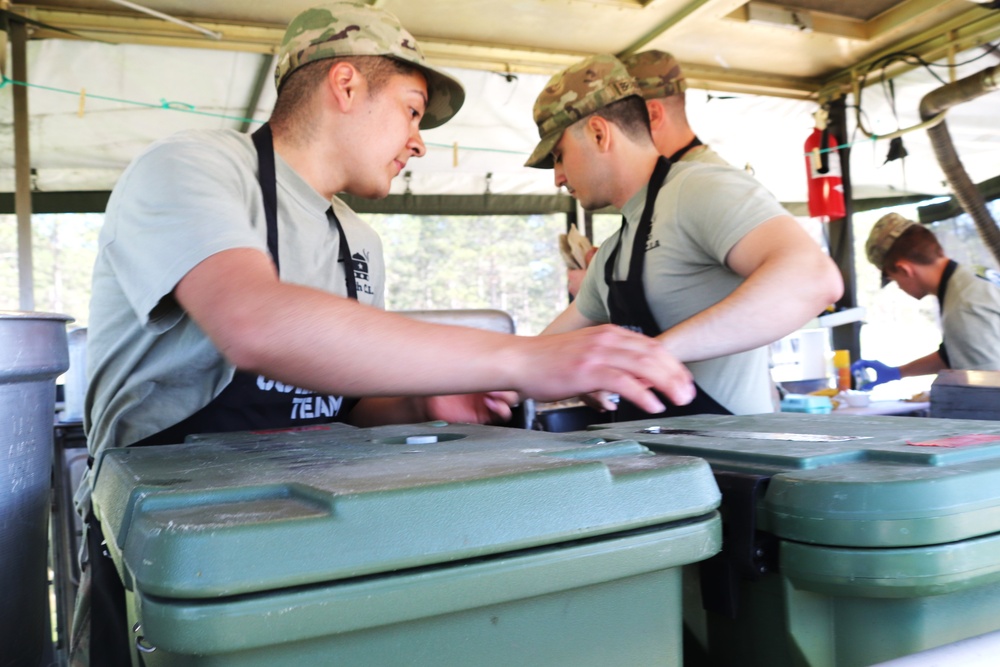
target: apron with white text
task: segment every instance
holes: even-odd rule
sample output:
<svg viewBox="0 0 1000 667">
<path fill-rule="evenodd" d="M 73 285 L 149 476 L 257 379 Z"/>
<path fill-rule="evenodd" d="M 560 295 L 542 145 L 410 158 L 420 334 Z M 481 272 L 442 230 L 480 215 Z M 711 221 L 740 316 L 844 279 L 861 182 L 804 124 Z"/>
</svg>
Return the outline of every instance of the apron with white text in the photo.
<svg viewBox="0 0 1000 667">
<path fill-rule="evenodd" d="M 357 402 L 354 398 L 320 394 L 275 381 L 260 375 L 237 370 L 232 380 L 214 400 L 190 417 L 135 444 L 149 445 L 181 443 L 188 434 L 255 430 L 280 429 L 343 421 Z M 276 178 L 272 134 L 269 126 L 265 124 L 251 136 L 258 155 L 259 170 L 258 177 L 263 195 L 266 220 L 268 249 L 279 272 Z M 357 292 L 354 264 L 343 227 L 331 208 L 327 211 L 328 221 L 338 229 L 340 242 L 340 261 L 345 263 L 345 278 L 348 297 L 357 300 Z"/>
</svg>

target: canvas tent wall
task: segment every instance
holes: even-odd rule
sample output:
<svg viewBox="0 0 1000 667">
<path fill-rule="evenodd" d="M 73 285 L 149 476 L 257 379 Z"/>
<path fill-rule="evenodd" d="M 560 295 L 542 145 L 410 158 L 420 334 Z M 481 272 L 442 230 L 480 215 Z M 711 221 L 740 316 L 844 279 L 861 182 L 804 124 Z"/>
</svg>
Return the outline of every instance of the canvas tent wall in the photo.
<svg viewBox="0 0 1000 667">
<path fill-rule="evenodd" d="M 411 162 L 386 202 L 357 204 L 361 210 L 464 212 L 549 210 L 575 212 L 575 203 L 551 184 L 551 173 L 521 167 L 537 136 L 530 117 L 531 103 L 550 74 L 588 53 L 662 48 L 676 53 L 689 79 L 688 111 L 697 132 L 734 165 L 746 166 L 794 212 L 801 212 L 805 194 L 803 142 L 812 129 L 812 114 L 821 102 L 836 99 L 854 104 L 861 78 L 880 84 L 862 90 L 862 110 L 869 128 L 881 135 L 916 124 L 918 99 L 941 83 L 911 60 L 884 60 L 888 54 L 904 51 L 938 63 L 976 61 L 955 69 L 957 77 L 999 59 L 983 46 L 1000 37 L 1000 12 L 963 0 L 796 1 L 781 6 L 732 0 L 582 0 L 497 3 L 490 0 L 372 0 L 400 16 L 435 62 L 451 67 L 467 86 L 469 103 L 451 123 L 425 134 L 429 156 Z M 101 210 L 108 191 L 128 161 L 149 142 L 184 127 L 250 127 L 265 119 L 275 96 L 270 80 L 273 55 L 285 21 L 312 2 L 248 3 L 236 0 L 149 0 L 144 6 L 191 22 L 219 39 L 106 0 L 39 0 L 28 4 L 0 0 L 8 24 L 28 38 L 22 54 L 10 48 L 0 99 L 0 210 L 13 211 L 15 173 L 31 188 L 34 210 Z M 887 142 L 873 141 L 856 132 L 853 114 L 846 114 L 844 140 L 854 144 L 850 164 L 856 209 L 949 194 L 923 132 L 906 134 L 907 160 L 885 163 Z M 1000 136 L 994 121 L 996 100 L 985 98 L 948 111 L 959 152 L 976 183 L 997 176 Z M 26 137 L 31 157 L 15 171 L 13 146 L 17 137 Z M 23 91 L 28 117 L 14 123 L 14 100 Z M 12 77 L 12 62 L 24 64 L 24 82 Z M 895 105 L 882 87 L 882 79 L 892 80 Z"/>
</svg>

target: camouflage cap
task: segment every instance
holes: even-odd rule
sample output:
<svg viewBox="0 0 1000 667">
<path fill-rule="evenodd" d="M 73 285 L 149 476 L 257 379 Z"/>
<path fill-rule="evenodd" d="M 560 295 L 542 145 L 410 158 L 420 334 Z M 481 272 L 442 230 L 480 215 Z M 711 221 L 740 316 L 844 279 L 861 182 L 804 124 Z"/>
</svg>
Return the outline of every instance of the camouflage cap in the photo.
<svg viewBox="0 0 1000 667">
<path fill-rule="evenodd" d="M 622 61 L 628 71 L 635 79 L 641 94 L 646 100 L 678 95 L 686 89 L 687 85 L 678 63 L 672 54 L 657 50 L 650 50 L 623 57 Z"/>
<path fill-rule="evenodd" d="M 620 61 L 612 55 L 595 55 L 571 66 L 551 78 L 536 100 L 532 112 L 541 139 L 524 166 L 540 168 L 553 168 L 551 152 L 567 128 L 577 121 L 604 107 L 627 97 L 639 94 L 634 81 Z"/>
<path fill-rule="evenodd" d="M 884 258 L 901 234 L 911 227 L 919 224 L 896 213 L 889 213 L 878 220 L 872 229 L 866 242 L 866 254 L 870 262 L 877 268 L 884 273 Z"/>
<path fill-rule="evenodd" d="M 456 79 L 428 64 L 415 39 L 400 23 L 394 15 L 368 5 L 351 2 L 341 2 L 307 9 L 295 17 L 288 26 L 278 53 L 279 57 L 275 72 L 275 82 L 278 89 L 291 73 L 305 64 L 322 59 L 349 56 L 381 56 L 393 58 L 414 65 L 425 75 L 428 89 L 428 105 L 420 125 L 421 129 L 429 129 L 443 124 L 458 112 L 465 99 L 464 89 Z"/>
</svg>

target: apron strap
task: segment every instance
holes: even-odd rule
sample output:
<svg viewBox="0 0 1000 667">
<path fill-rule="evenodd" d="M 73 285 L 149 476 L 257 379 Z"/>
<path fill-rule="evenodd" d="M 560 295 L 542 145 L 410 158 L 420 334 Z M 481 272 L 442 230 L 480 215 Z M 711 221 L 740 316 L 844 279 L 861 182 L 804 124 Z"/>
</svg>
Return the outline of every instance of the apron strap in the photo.
<svg viewBox="0 0 1000 667">
<path fill-rule="evenodd" d="M 340 246 L 340 259 L 344 265 L 346 288 L 348 298 L 357 300 L 357 289 L 354 262 L 344 230 L 339 220 L 333 210 L 332 205 L 326 213 L 329 222 L 336 226 L 339 234 Z"/>
<path fill-rule="evenodd" d="M 258 155 L 258 179 L 261 189 L 267 228 L 267 241 L 268 249 L 279 275 L 280 271 L 277 214 L 276 174 L 273 135 L 269 124 L 265 123 L 251 135 Z M 340 241 L 339 255 L 344 267 L 347 296 L 357 301 L 357 288 L 353 261 L 347 238 L 342 225 L 331 207 L 326 212 L 328 221 L 337 228 Z"/>
<path fill-rule="evenodd" d="M 668 160 L 672 163 L 679 161 L 690 149 L 704 144 L 696 135 L 690 142 L 669 156 Z"/>
<path fill-rule="evenodd" d="M 272 130 L 266 123 L 252 134 L 252 139 L 258 155 L 258 179 L 262 192 L 264 209 L 267 227 L 267 245 L 273 261 L 280 276 L 280 268 L 278 252 L 277 202 L 276 185 L 276 174 Z"/>
</svg>

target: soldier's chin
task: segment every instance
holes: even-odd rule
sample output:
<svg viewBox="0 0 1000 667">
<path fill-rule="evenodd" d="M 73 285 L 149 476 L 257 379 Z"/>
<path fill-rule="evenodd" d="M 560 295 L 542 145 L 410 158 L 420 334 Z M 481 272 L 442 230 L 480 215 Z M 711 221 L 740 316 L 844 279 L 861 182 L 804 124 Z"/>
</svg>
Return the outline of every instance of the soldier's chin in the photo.
<svg viewBox="0 0 1000 667">
<path fill-rule="evenodd" d="M 597 200 L 589 199 L 582 197 L 577 193 L 572 194 L 578 201 L 583 209 L 590 211 L 599 210 L 611 205 L 611 203 Z"/>
<path fill-rule="evenodd" d="M 383 184 L 367 184 L 363 186 L 358 186 L 345 191 L 349 194 L 366 199 L 374 200 L 386 198 L 390 193 L 390 181 Z"/>
</svg>

